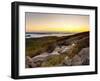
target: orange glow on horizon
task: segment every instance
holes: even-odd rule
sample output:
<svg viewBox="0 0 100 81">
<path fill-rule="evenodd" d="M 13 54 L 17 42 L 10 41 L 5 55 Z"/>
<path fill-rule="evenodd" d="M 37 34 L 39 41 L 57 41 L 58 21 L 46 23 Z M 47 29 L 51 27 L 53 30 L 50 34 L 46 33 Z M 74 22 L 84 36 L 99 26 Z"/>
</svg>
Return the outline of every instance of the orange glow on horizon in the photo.
<svg viewBox="0 0 100 81">
<path fill-rule="evenodd" d="M 89 16 L 75 15 L 61 15 L 57 14 L 59 15 L 51 14 L 45 14 L 31 13 L 28 12 L 26 16 L 26 32 L 83 32 L 88 31 L 90 30 L 89 21 Z"/>
</svg>

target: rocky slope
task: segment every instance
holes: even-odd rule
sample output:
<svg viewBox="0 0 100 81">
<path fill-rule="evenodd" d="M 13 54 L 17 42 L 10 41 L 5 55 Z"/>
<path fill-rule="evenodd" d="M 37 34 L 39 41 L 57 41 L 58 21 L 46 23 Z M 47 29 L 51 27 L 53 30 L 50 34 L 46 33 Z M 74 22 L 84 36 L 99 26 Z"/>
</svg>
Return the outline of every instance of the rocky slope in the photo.
<svg viewBox="0 0 100 81">
<path fill-rule="evenodd" d="M 46 67 L 59 66 L 69 66 L 84 65 L 89 65 L 89 32 L 82 32 L 84 33 L 79 33 L 71 36 L 55 37 L 51 38 L 49 37 L 48 39 L 48 37 L 40 39 L 35 39 L 35 42 L 36 40 L 38 41 L 42 40 L 42 43 L 36 45 L 39 45 L 35 48 L 36 47 L 32 47 L 31 49 L 35 49 L 36 50 L 32 50 L 31 52 L 27 50 L 25 51 L 29 54 L 26 54 L 26 68 L 42 67 Z M 27 41 L 27 45 L 28 43 L 27 47 L 30 46 L 32 46 L 30 43 L 30 45 L 29 44 L 28 41 L 31 41 L 29 40 Z M 33 44 L 32 39 L 31 39 L 32 44 Z M 36 49 L 37 47 L 39 49 Z M 36 42 L 34 43 L 36 44 Z M 26 48 L 28 49 L 29 49 L 29 48 Z M 31 53 L 32 51 L 32 55 Z"/>
</svg>

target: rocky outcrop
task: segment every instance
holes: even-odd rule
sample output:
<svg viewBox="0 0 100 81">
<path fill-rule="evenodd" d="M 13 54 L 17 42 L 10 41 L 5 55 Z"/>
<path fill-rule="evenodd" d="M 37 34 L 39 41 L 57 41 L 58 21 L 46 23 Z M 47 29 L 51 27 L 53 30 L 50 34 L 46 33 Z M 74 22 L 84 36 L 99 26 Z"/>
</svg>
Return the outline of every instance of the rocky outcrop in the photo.
<svg viewBox="0 0 100 81">
<path fill-rule="evenodd" d="M 71 65 L 81 65 L 82 63 L 81 58 L 77 55 L 76 55 L 72 58 L 72 61 Z"/>
<path fill-rule="evenodd" d="M 70 49 L 70 46 L 60 46 L 62 47 L 58 46 L 54 49 L 55 50 L 50 53 L 51 55 L 55 55 L 56 54 L 57 55 L 65 53 Z"/>
<path fill-rule="evenodd" d="M 64 60 L 63 65 L 70 66 L 84 65 L 89 65 L 89 48 L 83 48 L 78 54 L 74 54 L 76 55 L 72 58 L 69 58 L 67 55 Z"/>
<path fill-rule="evenodd" d="M 67 56 L 66 56 L 62 64 L 64 66 L 71 66 L 72 64 L 72 60 Z"/>
<path fill-rule="evenodd" d="M 44 65 L 47 66 L 47 62 L 49 65 L 53 65 L 48 62 L 51 62 L 50 59 L 50 57 L 52 57 L 51 60 L 52 60 L 56 61 L 54 62 L 57 63 L 57 66 L 72 66 L 85 65 L 89 65 L 89 48 L 87 47 L 88 48 L 83 48 L 78 54 L 74 54 L 76 55 L 72 58 L 69 58 L 66 54 L 65 58 L 64 56 L 62 61 L 58 60 L 63 58 L 60 57 L 62 56 L 61 53 L 63 53 L 69 50 L 70 48 L 70 46 L 62 46 L 61 48 L 57 46 L 54 51 L 50 53 L 46 52 L 36 56 L 32 58 L 31 58 L 28 56 L 26 56 L 26 68 L 40 67 L 42 63 L 43 67 Z M 49 56 L 49 61 L 47 60 L 48 58 Z M 55 63 L 54 65 L 56 65 Z"/>
<path fill-rule="evenodd" d="M 55 46 L 57 47 L 49 54 L 54 55 L 56 54 L 57 55 L 61 54 L 59 52 L 61 48 L 59 46 Z"/>
<path fill-rule="evenodd" d="M 68 49 L 69 51 L 71 46 L 62 46 L 60 51 L 59 51 L 61 54 L 69 52 L 68 51 Z"/>
<path fill-rule="evenodd" d="M 81 59 L 83 65 L 88 65 L 89 63 L 89 48 L 84 48 L 78 53 L 80 54 L 78 54 Z"/>
<path fill-rule="evenodd" d="M 31 68 L 36 67 L 36 65 L 33 61 L 32 58 L 31 58 L 28 56 L 26 56 L 26 63 L 25 61 L 26 65 L 25 63 L 26 67 L 27 68 Z"/>
</svg>

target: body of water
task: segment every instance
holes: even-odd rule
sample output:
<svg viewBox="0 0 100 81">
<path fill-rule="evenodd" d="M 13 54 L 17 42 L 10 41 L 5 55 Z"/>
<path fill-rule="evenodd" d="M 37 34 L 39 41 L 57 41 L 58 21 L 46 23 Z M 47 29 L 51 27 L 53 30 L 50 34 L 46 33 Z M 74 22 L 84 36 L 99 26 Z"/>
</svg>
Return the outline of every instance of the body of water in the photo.
<svg viewBox="0 0 100 81">
<path fill-rule="evenodd" d="M 72 34 L 26 34 L 26 38 L 37 38 L 50 36 L 57 36 L 58 37 L 65 36 L 74 35 Z"/>
</svg>

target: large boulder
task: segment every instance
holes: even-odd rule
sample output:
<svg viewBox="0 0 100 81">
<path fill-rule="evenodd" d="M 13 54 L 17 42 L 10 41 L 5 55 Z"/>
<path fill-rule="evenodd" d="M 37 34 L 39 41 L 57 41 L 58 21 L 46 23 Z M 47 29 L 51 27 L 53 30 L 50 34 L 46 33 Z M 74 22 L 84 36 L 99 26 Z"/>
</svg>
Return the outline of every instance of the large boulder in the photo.
<svg viewBox="0 0 100 81">
<path fill-rule="evenodd" d="M 48 55 L 49 57 L 49 53 L 43 52 L 45 53 L 43 53 L 32 58 L 33 61 L 35 61 L 39 59 L 39 58 L 43 58 L 43 59 L 47 57 Z"/>
<path fill-rule="evenodd" d="M 75 55 L 72 59 L 72 66 L 75 65 L 82 65 L 82 63 L 81 58 L 77 55 Z"/>
<path fill-rule="evenodd" d="M 59 55 L 59 52 L 61 48 L 58 46 L 57 45 L 53 52 L 49 53 L 52 55 Z"/>
<path fill-rule="evenodd" d="M 65 66 L 69 66 L 72 65 L 71 62 L 72 60 L 67 56 L 66 56 L 62 64 Z"/>
<path fill-rule="evenodd" d="M 31 68 L 36 67 L 36 64 L 31 60 L 33 59 L 28 56 L 26 56 L 26 65 L 25 63 L 26 68 Z"/>
<path fill-rule="evenodd" d="M 55 50 L 48 54 L 54 55 L 57 55 L 65 53 L 70 49 L 70 46 L 60 46 L 62 47 L 56 46 L 56 48 L 54 49 Z"/>
<path fill-rule="evenodd" d="M 42 62 L 49 56 L 49 53 L 45 53 L 47 52 L 43 53 L 32 58 L 32 62 L 36 64 L 37 67 L 40 67 Z"/>
<path fill-rule="evenodd" d="M 81 60 L 83 65 L 89 65 L 89 48 L 83 48 L 79 53 L 78 55 L 80 56 Z"/>
<path fill-rule="evenodd" d="M 62 53 L 60 54 L 68 52 L 70 50 L 71 46 L 62 46 L 60 50 L 59 49 L 59 53 Z"/>
</svg>

